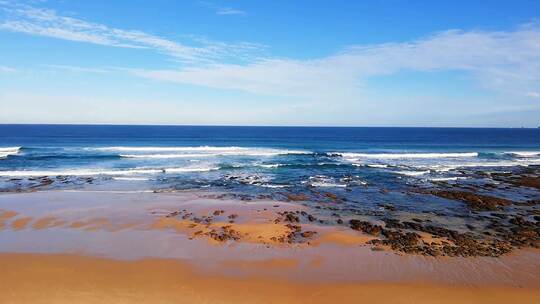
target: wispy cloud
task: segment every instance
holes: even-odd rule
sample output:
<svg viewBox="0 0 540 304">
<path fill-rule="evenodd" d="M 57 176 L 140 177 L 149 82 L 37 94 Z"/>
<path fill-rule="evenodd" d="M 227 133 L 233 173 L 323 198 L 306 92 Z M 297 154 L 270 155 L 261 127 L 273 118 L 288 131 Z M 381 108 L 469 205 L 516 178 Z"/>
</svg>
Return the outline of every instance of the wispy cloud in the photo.
<svg viewBox="0 0 540 304">
<path fill-rule="evenodd" d="M 219 8 L 216 13 L 219 15 L 245 15 L 246 13 L 246 12 L 241 10 L 230 8 Z"/>
<path fill-rule="evenodd" d="M 362 95 L 369 77 L 391 75 L 404 71 L 430 72 L 447 71 L 459 71 L 471 75 L 480 85 L 490 90 L 528 99 L 537 99 L 540 94 L 540 25 L 528 24 L 511 31 L 473 31 L 449 30 L 408 42 L 350 46 L 333 55 L 313 60 L 297 60 L 293 58 L 274 58 L 262 55 L 262 45 L 251 43 L 227 43 L 198 38 L 191 39 L 192 44 L 181 43 L 142 31 L 120 29 L 71 17 L 63 16 L 54 11 L 0 0 L 0 7 L 8 13 L 10 19 L 0 22 L 0 29 L 62 39 L 116 47 L 149 49 L 164 54 L 185 64 L 172 68 L 157 70 L 133 69 L 129 71 L 135 75 L 153 80 L 262 94 L 323 100 L 350 100 Z M 106 71 L 101 69 L 68 67 L 72 70 L 92 72 Z"/>
<path fill-rule="evenodd" d="M 11 67 L 5 66 L 1 66 L 0 64 L 0 73 L 13 73 L 17 72 L 17 69 Z"/>
<path fill-rule="evenodd" d="M 195 46 L 181 43 L 136 30 L 127 30 L 109 27 L 105 25 L 71 17 L 62 16 L 53 10 L 33 7 L 28 5 L 8 2 L 0 2 L 0 8 L 8 13 L 9 19 L 0 23 L 0 29 L 5 30 L 61 39 L 115 47 L 152 49 L 170 56 L 185 63 L 208 63 L 220 60 L 242 57 L 249 58 L 251 52 L 256 52 L 264 46 L 248 43 L 206 43 Z"/>
<path fill-rule="evenodd" d="M 92 73 L 103 74 L 111 72 L 111 71 L 115 69 L 107 68 L 93 68 L 76 66 L 64 65 L 59 65 L 49 64 L 44 66 L 56 70 L 60 70 L 78 73 Z"/>
<path fill-rule="evenodd" d="M 526 96 L 533 98 L 540 99 L 540 91 L 536 92 L 526 92 Z"/>
<path fill-rule="evenodd" d="M 263 59 L 246 65 L 218 64 L 202 67 L 191 67 L 178 70 L 152 70 L 136 71 L 137 75 L 157 80 L 266 94 L 309 97 L 318 96 L 337 96 L 358 91 L 363 81 L 373 76 L 390 75 L 403 71 L 435 72 L 440 71 L 462 71 L 472 75 L 486 88 L 522 96 L 540 91 L 540 27 L 529 24 L 514 31 L 500 32 L 451 30 L 420 39 L 402 43 L 392 43 L 350 47 L 337 54 L 315 60 L 273 59 Z"/>
<path fill-rule="evenodd" d="M 217 15 L 244 15 L 248 14 L 244 11 L 239 9 L 229 7 L 225 7 L 218 5 L 213 2 L 209 1 L 198 1 L 198 3 L 210 9 L 215 11 Z"/>
</svg>

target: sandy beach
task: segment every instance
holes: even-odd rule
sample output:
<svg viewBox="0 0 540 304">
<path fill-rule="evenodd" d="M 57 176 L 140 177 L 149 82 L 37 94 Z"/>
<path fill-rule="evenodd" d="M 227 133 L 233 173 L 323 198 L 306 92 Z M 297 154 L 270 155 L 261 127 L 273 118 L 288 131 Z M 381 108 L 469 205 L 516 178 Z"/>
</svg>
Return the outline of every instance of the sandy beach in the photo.
<svg viewBox="0 0 540 304">
<path fill-rule="evenodd" d="M 0 199 L 0 262 L 2 272 L 0 287 L 0 303 L 306 303 L 326 303 L 337 300 L 388 303 L 504 303 L 511 300 L 536 304 L 540 298 L 540 251 L 536 249 L 521 249 L 500 257 L 434 257 L 396 252 L 389 248 L 367 244 L 372 235 L 337 226 L 303 223 L 298 228 L 285 221 L 277 221 L 291 212 L 301 212 L 305 209 L 298 204 L 265 200 L 245 201 L 227 198 L 221 193 L 194 191 L 162 193 L 119 191 L 45 191 L 41 192 L 1 194 Z M 297 236 L 291 240 L 291 231 Z"/>
<path fill-rule="evenodd" d="M 155 259 L 147 259 L 135 261 L 124 261 L 69 255 L 1 254 L 0 261 L 3 266 L 2 275 L 0 279 L 1 286 L 0 300 L 4 303 L 329 303 L 335 301 L 341 301 L 389 303 L 507 303 L 512 300 L 521 303 L 537 303 L 540 293 L 538 288 L 521 288 L 501 286 L 477 287 L 450 286 L 429 284 L 370 282 L 363 283 L 343 282 L 309 283 L 290 280 L 281 280 L 262 276 L 234 277 L 196 272 L 189 265 L 175 260 Z M 278 263 L 251 265 L 254 269 L 267 267 L 276 268 L 289 266 Z"/>
<path fill-rule="evenodd" d="M 402 304 L 540 304 L 540 1 L 409 1 L 238 1 L 234 0 L 132 1 L 0 0 L 0 304 Z"/>
</svg>

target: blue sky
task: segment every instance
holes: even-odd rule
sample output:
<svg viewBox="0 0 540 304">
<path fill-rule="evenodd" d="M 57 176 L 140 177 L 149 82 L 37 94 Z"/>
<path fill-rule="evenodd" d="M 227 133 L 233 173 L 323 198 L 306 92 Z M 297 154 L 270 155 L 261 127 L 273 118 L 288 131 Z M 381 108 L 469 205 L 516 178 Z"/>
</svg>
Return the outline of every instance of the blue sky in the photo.
<svg viewBox="0 0 540 304">
<path fill-rule="evenodd" d="M 22 1 L 0 0 L 0 123 L 105 123 L 130 124 L 405 126 L 535 127 L 540 125 L 540 1 L 342 1 Z"/>
</svg>

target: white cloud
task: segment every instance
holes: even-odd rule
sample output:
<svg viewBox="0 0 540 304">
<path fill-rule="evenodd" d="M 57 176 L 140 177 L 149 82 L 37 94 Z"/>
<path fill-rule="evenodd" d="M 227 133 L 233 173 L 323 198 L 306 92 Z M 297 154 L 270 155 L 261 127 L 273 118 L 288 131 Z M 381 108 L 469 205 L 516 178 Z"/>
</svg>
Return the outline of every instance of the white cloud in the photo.
<svg viewBox="0 0 540 304">
<path fill-rule="evenodd" d="M 200 46 L 187 45 L 140 31 L 112 28 L 105 25 L 59 15 L 55 11 L 17 4 L 8 4 L 0 2 L 0 6 L 10 14 L 10 19 L 0 23 L 0 29 L 116 47 L 139 48 L 151 49 L 189 64 L 181 68 L 158 70 L 133 70 L 136 75 L 156 80 L 203 86 L 221 89 L 239 90 L 257 94 L 317 98 L 358 96 L 365 80 L 372 76 L 389 75 L 402 71 L 461 71 L 471 74 L 485 88 L 527 98 L 537 98 L 534 93 L 540 91 L 540 28 L 535 23 L 523 26 L 513 31 L 469 31 L 451 30 L 408 42 L 352 46 L 337 54 L 314 60 L 277 59 L 261 56 L 262 45 L 250 43 L 231 44 L 199 38 L 191 39 Z M 229 58 L 243 64 L 227 64 Z"/>
<path fill-rule="evenodd" d="M 180 43 L 140 31 L 112 28 L 102 24 L 89 22 L 80 19 L 58 15 L 54 10 L 37 8 L 22 4 L 15 4 L 7 2 L 0 2 L 0 8 L 8 13 L 9 19 L 0 24 L 0 29 L 5 30 L 61 39 L 116 47 L 152 49 L 168 55 L 185 63 L 209 63 L 219 59 L 221 60 L 233 58 L 240 56 L 245 57 L 251 57 L 250 53 L 259 51 L 263 46 L 249 43 L 206 43 L 195 46 Z"/>
<path fill-rule="evenodd" d="M 134 71 L 137 75 L 157 80 L 206 86 L 215 88 L 239 90 L 255 93 L 290 96 L 317 97 L 325 96 L 334 97 L 339 96 L 342 92 L 349 94 L 361 88 L 362 81 L 372 76 L 389 75 L 402 71 L 419 71 L 423 72 L 446 71 L 462 71 L 472 74 L 485 88 L 519 96 L 526 96 L 533 92 L 540 90 L 540 29 L 535 26 L 526 26 L 514 31 L 505 32 L 465 31 L 453 30 L 440 33 L 429 37 L 408 42 L 349 47 L 343 52 L 327 57 L 315 60 L 273 59 L 262 59 L 246 65 L 218 64 L 201 67 L 191 67 L 173 70 L 142 70 Z"/>
<path fill-rule="evenodd" d="M 76 66 L 62 65 L 58 65 L 50 64 L 44 66 L 54 69 L 79 73 L 77 72 L 88 73 L 92 73 L 103 74 L 111 72 L 112 68 L 93 68 Z"/>
<path fill-rule="evenodd" d="M 526 96 L 533 98 L 540 98 L 540 92 L 526 92 Z"/>
<path fill-rule="evenodd" d="M 219 8 L 216 13 L 219 15 L 244 15 L 247 13 L 241 10 L 230 8 Z"/>
<path fill-rule="evenodd" d="M 229 7 L 223 7 L 218 5 L 213 2 L 209 1 L 198 1 L 199 4 L 216 11 L 216 14 L 221 15 L 244 15 L 248 14 L 245 11 Z"/>
<path fill-rule="evenodd" d="M 17 72 L 17 69 L 11 67 L 5 66 L 0 66 L 0 73 L 13 73 Z"/>
<path fill-rule="evenodd" d="M 538 24 L 529 24 L 510 31 L 473 31 L 451 30 L 407 42 L 351 46 L 336 54 L 312 60 L 299 60 L 292 58 L 274 58 L 262 55 L 262 45 L 249 43 L 232 44 L 191 37 L 192 46 L 140 31 L 119 29 L 70 17 L 64 17 L 54 11 L 19 5 L 7 5 L 4 9 L 9 12 L 10 19 L 0 22 L 0 29 L 37 35 L 117 47 L 150 49 L 188 64 L 173 68 L 157 70 L 100 68 L 64 66 L 58 65 L 49 67 L 79 72 L 103 73 L 113 71 L 129 72 L 137 76 L 152 80 L 277 96 L 273 105 L 289 102 L 300 102 L 305 105 L 303 113 L 313 112 L 313 122 L 351 115 L 351 125 L 359 118 L 358 112 L 371 119 L 383 121 L 387 116 L 398 122 L 402 115 L 416 119 L 415 113 L 421 108 L 429 121 L 434 113 L 441 119 L 453 111 L 461 113 L 460 109 L 467 107 L 467 112 L 488 113 L 492 108 L 501 109 L 510 100 L 514 105 L 517 113 L 519 109 L 537 111 L 536 103 L 540 95 L 540 28 Z M 457 71 L 471 75 L 474 80 L 484 88 L 497 93 L 497 101 L 486 97 L 483 101 L 474 96 L 457 100 L 444 96 L 420 96 L 422 102 L 417 101 L 419 96 L 404 96 L 396 92 L 393 97 L 388 94 L 371 90 L 367 82 L 371 77 L 393 75 L 403 71 L 427 72 Z M 326 115 L 330 108 L 340 110 L 332 115 Z M 293 120 L 299 111 L 294 110 L 289 118 Z M 261 120 L 272 110 L 258 116 Z M 380 111 L 384 104 L 389 110 Z M 231 64 L 229 59 L 242 63 Z M 0 8 L 7 3 L 0 0 Z M 449 122 L 456 117 L 448 116 Z"/>
</svg>

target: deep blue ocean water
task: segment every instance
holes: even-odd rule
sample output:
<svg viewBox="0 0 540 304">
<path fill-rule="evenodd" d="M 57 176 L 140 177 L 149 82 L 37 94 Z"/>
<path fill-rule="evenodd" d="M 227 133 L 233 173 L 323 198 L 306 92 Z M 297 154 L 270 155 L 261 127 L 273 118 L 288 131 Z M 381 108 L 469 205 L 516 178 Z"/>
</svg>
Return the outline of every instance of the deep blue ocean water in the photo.
<svg viewBox="0 0 540 304">
<path fill-rule="evenodd" d="M 228 188 L 241 187 L 274 189 L 308 187 L 331 189 L 349 189 L 371 185 L 390 188 L 409 183 L 458 180 L 468 178 L 468 171 L 521 167 L 540 164 L 540 129 L 394 128 L 271 127 L 162 126 L 47 125 L 0 125 L 0 179 L 2 187 L 13 187 L 16 181 L 19 187 L 23 181 L 45 176 L 55 177 L 60 176 L 73 182 L 55 183 L 50 187 L 81 187 L 73 180 L 91 176 L 96 184 L 106 184 L 127 187 L 131 184 L 150 189 L 182 189 L 215 187 Z"/>
</svg>

